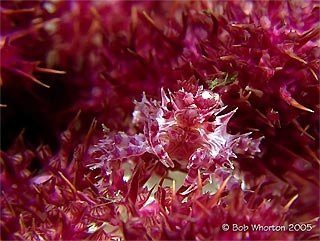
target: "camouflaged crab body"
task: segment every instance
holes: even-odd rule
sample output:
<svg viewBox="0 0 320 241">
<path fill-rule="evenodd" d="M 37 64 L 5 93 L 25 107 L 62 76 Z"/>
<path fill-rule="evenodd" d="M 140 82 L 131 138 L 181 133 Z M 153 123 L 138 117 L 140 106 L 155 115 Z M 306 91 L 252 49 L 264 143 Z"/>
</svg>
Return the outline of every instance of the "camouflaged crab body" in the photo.
<svg viewBox="0 0 320 241">
<path fill-rule="evenodd" d="M 186 91 L 182 88 L 174 93 L 169 92 L 168 96 L 162 88 L 161 93 L 161 103 L 154 100 L 148 100 L 144 94 L 141 102 L 135 102 L 136 106 L 133 115 L 133 123 L 144 132 L 133 135 L 128 135 L 122 132 L 114 134 L 109 134 L 96 146 L 96 150 L 101 153 L 99 160 L 108 166 L 108 161 L 127 158 L 134 156 L 139 156 L 147 152 L 156 155 L 161 162 L 167 167 L 175 168 L 173 160 L 179 163 L 183 167 L 188 168 L 188 174 L 185 180 L 185 186 L 195 182 L 198 169 L 211 172 L 218 166 L 227 166 L 232 167 L 230 157 L 236 157 L 233 149 L 237 148 L 239 153 L 248 151 L 252 153 L 259 151 L 258 145 L 260 140 L 255 141 L 255 145 L 249 144 L 252 140 L 247 136 L 251 133 L 232 135 L 227 132 L 227 124 L 236 110 L 234 110 L 223 115 L 219 114 L 227 107 L 223 107 L 219 95 L 209 90 L 204 90 L 201 85 L 194 93 Z"/>
</svg>

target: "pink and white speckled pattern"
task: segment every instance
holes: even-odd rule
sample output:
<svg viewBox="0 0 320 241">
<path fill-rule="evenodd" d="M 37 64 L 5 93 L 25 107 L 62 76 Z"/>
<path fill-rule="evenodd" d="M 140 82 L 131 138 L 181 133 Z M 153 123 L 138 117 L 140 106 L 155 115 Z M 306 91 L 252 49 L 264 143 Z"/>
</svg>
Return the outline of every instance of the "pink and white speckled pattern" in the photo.
<svg viewBox="0 0 320 241">
<path fill-rule="evenodd" d="M 128 135 L 122 132 L 111 135 L 107 134 L 96 146 L 97 151 L 104 153 L 98 159 L 104 163 L 106 163 L 111 160 L 129 158 L 133 156 L 139 156 L 146 152 L 156 155 L 161 162 L 167 167 L 174 167 L 173 159 L 187 169 L 188 173 L 185 179 L 185 185 L 189 185 L 196 182 L 198 168 L 207 172 L 214 170 L 219 166 L 233 167 L 230 157 L 237 158 L 236 154 L 254 154 L 260 151 L 259 146 L 261 138 L 253 140 L 249 137 L 250 133 L 232 135 L 227 132 L 227 125 L 230 119 L 237 110 L 234 110 L 225 114 L 220 114 L 227 107 L 222 105 L 219 95 L 209 90 L 204 90 L 201 85 L 195 93 L 188 92 L 183 88 L 173 93 L 166 94 L 163 88 L 161 91 L 161 102 L 153 100 L 148 100 L 144 93 L 141 102 L 135 102 L 136 106 L 133 115 L 133 123 L 144 132 L 133 135 Z"/>
</svg>

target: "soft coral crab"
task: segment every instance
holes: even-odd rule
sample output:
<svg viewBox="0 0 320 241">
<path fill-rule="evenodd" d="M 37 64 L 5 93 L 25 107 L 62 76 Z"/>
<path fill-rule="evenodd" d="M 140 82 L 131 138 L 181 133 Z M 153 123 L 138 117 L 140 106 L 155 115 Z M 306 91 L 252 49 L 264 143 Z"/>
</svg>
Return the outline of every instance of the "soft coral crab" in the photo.
<svg viewBox="0 0 320 241">
<path fill-rule="evenodd" d="M 97 166 L 108 166 L 108 162 L 112 160 L 122 159 L 141 155 L 147 152 L 156 155 L 159 160 L 167 167 L 175 168 L 174 161 L 188 169 L 188 174 L 184 181 L 184 185 L 190 185 L 196 181 L 198 170 L 203 171 L 208 174 L 212 173 L 218 166 L 223 166 L 234 167 L 229 159 L 241 153 L 254 154 L 260 151 L 259 146 L 261 138 L 253 139 L 249 137 L 250 133 L 232 135 L 227 132 L 227 124 L 237 109 L 225 114 L 220 113 L 227 108 L 222 103 L 219 94 L 215 93 L 200 86 L 196 87 L 187 85 L 174 93 L 170 91 L 166 94 L 163 88 L 161 90 L 161 101 L 152 100 L 148 100 L 144 92 L 141 102 L 135 102 L 135 109 L 133 113 L 133 124 L 143 132 L 133 135 L 129 135 L 123 132 L 115 133 L 107 133 L 105 137 L 95 146 L 95 150 L 99 157 L 100 162 Z"/>
</svg>

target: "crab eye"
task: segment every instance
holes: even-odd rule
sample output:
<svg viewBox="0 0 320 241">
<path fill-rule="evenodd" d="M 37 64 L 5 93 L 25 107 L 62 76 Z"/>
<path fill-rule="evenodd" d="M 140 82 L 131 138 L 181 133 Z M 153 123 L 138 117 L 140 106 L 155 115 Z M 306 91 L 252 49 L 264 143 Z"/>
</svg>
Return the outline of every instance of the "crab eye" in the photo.
<svg viewBox="0 0 320 241">
<path fill-rule="evenodd" d="M 224 164 L 223 162 L 223 167 L 230 169 L 233 167 L 228 163 L 226 161 Z"/>
<path fill-rule="evenodd" d="M 168 102 L 166 106 L 169 111 L 172 111 L 173 110 L 173 106 L 171 102 Z"/>
<path fill-rule="evenodd" d="M 214 122 L 216 118 L 216 116 L 215 115 L 211 115 L 208 120 L 208 122 Z"/>
</svg>

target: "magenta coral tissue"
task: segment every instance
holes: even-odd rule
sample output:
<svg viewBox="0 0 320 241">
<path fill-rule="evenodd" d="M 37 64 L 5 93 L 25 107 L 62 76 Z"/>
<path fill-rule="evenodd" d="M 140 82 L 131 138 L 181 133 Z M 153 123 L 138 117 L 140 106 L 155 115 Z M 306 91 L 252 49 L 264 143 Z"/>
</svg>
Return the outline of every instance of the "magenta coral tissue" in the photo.
<svg viewBox="0 0 320 241">
<path fill-rule="evenodd" d="M 109 240 L 113 241 L 136 240 L 287 240 L 320 240 L 320 205 L 319 201 L 320 173 L 320 29 L 319 0 L 227 0 L 143 1 L 116 0 L 110 1 L 6 0 L 0 2 L 0 117 L 1 121 L 0 162 L 0 240 Z"/>
<path fill-rule="evenodd" d="M 169 168 L 175 168 L 175 163 L 181 167 L 188 170 L 188 174 L 184 181 L 184 185 L 196 184 L 198 170 L 207 175 L 213 173 L 217 167 L 226 167 L 233 168 L 232 158 L 236 158 L 238 154 L 254 155 L 258 152 L 260 152 L 259 145 L 262 138 L 254 139 L 250 137 L 251 133 L 237 134 L 233 135 L 228 133 L 227 129 L 227 125 L 230 119 L 236 111 L 236 109 L 226 113 L 222 114 L 228 106 L 224 106 L 218 94 L 199 86 L 199 87 L 189 91 L 182 87 L 181 89 L 173 93 L 168 89 L 168 95 L 162 87 L 161 92 L 161 101 L 153 100 L 149 100 L 144 92 L 141 102 L 135 101 L 135 108 L 133 114 L 133 122 L 137 130 L 141 130 L 141 133 L 130 135 L 123 132 L 115 133 L 105 133 L 105 137 L 95 146 L 96 152 L 100 154 L 98 158 L 101 162 L 98 166 L 104 165 L 108 168 L 108 162 L 113 160 L 124 159 L 135 156 L 140 156 L 147 152 L 156 156 L 159 161 L 165 166 Z"/>
</svg>

